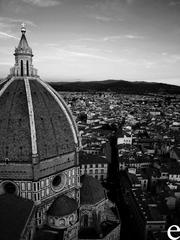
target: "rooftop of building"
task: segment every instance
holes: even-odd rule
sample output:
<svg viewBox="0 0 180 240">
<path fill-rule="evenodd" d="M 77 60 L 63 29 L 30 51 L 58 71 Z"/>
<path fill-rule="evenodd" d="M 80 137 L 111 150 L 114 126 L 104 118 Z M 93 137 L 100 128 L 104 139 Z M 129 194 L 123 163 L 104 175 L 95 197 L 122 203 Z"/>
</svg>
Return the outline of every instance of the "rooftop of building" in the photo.
<svg viewBox="0 0 180 240">
<path fill-rule="evenodd" d="M 109 163 L 109 159 L 107 158 L 106 157 L 106 156 L 99 155 L 89 154 L 84 152 L 80 152 L 79 159 L 79 161 L 81 165 L 84 164 L 103 164 L 107 163 L 107 164 Z"/>
<path fill-rule="evenodd" d="M 0 196 L 0 239 L 4 240 L 8 240 L 12 239 L 15 240 L 19 240 L 23 235 L 26 225 L 31 218 L 30 219 L 33 209 L 34 205 L 33 201 L 19 197 L 15 195 L 11 194 L 4 194 Z"/>
<path fill-rule="evenodd" d="M 78 209 L 78 204 L 75 199 L 69 197 L 65 195 L 60 195 L 62 196 L 57 197 L 54 201 L 49 208 L 47 212 L 47 215 L 58 217 L 62 217 L 73 213 L 74 212 Z"/>
<path fill-rule="evenodd" d="M 106 196 L 105 195 L 105 190 L 101 184 L 100 181 L 93 177 L 86 174 L 82 176 L 81 177 L 81 182 L 82 186 L 80 190 L 80 199 L 81 205 L 94 205 L 100 202 L 101 201 L 105 200 Z"/>
</svg>

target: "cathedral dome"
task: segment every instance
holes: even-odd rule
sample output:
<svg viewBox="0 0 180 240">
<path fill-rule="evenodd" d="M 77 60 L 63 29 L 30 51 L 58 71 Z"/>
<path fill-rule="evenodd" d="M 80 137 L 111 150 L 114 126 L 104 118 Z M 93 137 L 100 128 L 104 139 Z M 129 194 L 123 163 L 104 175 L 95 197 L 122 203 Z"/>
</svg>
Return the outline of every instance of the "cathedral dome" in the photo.
<svg viewBox="0 0 180 240">
<path fill-rule="evenodd" d="M 7 81 L 4 84 L 0 91 L 0 164 L 4 164 L 8 165 L 3 167 L 4 176 L 11 177 L 9 174 L 13 172 L 11 167 L 10 173 L 8 166 L 15 163 L 14 174 L 26 178 L 30 178 L 36 174 L 31 171 L 36 171 L 37 178 L 40 170 L 41 176 L 54 173 L 63 167 L 59 165 L 64 163 L 64 168 L 67 168 L 66 162 L 71 161 L 71 165 L 72 167 L 72 162 L 76 160 L 75 154 L 78 146 L 78 136 L 77 127 L 72 115 L 65 102 L 55 90 L 37 76 L 37 71 L 32 64 L 32 52 L 27 42 L 25 35 L 25 28 L 22 26 L 22 36 L 18 47 L 15 52 L 15 64 L 11 71 Z M 31 167 L 31 164 L 36 164 L 39 163 L 44 163 L 35 169 Z M 29 168 L 27 170 L 27 165 L 23 169 L 22 164 L 28 164 Z M 49 161 L 47 166 L 48 159 Z"/>
<path fill-rule="evenodd" d="M 74 151 L 77 143 L 77 130 L 72 116 L 65 103 L 59 95 L 49 86 L 40 79 L 22 78 L 16 78 L 8 81 L 4 86 L 0 92 L 0 161 L 5 161 L 6 158 L 10 162 L 31 162 L 33 154 L 38 156 L 36 157 L 41 161 Z"/>
<path fill-rule="evenodd" d="M 81 178 L 81 182 L 82 186 L 80 190 L 80 201 L 82 205 L 84 204 L 88 204 L 92 205 L 97 203 L 105 199 L 105 194 L 104 189 L 99 180 L 96 179 L 91 176 L 84 174 Z"/>
<path fill-rule="evenodd" d="M 47 214 L 50 216 L 63 217 L 67 215 L 69 215 L 76 211 L 78 208 L 78 204 L 75 199 L 69 198 L 69 197 L 65 195 L 62 195 L 57 198 L 56 198 L 48 210 Z"/>
</svg>

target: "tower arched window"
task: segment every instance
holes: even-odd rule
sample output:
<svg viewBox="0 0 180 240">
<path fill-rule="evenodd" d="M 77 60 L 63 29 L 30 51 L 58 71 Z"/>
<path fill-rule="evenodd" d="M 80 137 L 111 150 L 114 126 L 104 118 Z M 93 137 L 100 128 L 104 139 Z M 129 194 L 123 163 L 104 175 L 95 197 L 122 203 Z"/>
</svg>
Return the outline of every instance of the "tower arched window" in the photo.
<svg viewBox="0 0 180 240">
<path fill-rule="evenodd" d="M 25 75 L 24 74 L 23 67 L 23 60 L 21 60 L 21 76 Z"/>
<path fill-rule="evenodd" d="M 27 75 L 28 77 L 29 75 L 29 63 L 27 59 L 26 63 Z"/>
<path fill-rule="evenodd" d="M 86 213 L 84 216 L 84 227 L 87 228 L 88 226 L 88 215 Z"/>
</svg>

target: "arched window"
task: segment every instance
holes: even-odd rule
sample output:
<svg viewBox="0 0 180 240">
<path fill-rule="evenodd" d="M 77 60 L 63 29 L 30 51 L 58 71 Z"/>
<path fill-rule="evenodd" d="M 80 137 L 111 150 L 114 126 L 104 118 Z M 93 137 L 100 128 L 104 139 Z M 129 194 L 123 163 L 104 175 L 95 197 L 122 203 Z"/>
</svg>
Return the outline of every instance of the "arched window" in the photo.
<svg viewBox="0 0 180 240">
<path fill-rule="evenodd" d="M 24 74 L 23 67 L 23 60 L 21 60 L 21 76 L 25 75 Z"/>
<path fill-rule="evenodd" d="M 98 214 L 98 223 L 102 222 L 101 221 L 101 211 L 99 211 Z"/>
<path fill-rule="evenodd" d="M 29 63 L 27 59 L 26 63 L 27 75 L 28 77 L 29 75 Z"/>
<path fill-rule="evenodd" d="M 88 215 L 86 215 L 88 214 L 84 215 L 84 228 L 87 228 L 88 226 Z"/>
</svg>

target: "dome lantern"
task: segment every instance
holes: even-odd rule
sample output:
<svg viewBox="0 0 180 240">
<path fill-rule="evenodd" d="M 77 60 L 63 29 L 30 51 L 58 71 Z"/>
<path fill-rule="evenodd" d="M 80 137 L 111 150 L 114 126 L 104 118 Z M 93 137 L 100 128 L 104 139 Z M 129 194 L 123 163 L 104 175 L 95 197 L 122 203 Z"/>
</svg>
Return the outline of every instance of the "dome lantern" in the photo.
<svg viewBox="0 0 180 240">
<path fill-rule="evenodd" d="M 11 68 L 10 73 L 10 77 L 13 76 L 20 76 L 22 77 L 27 76 L 25 77 L 33 76 L 37 76 L 37 69 L 34 68 L 32 62 L 33 52 L 32 54 L 32 49 L 30 48 L 25 35 L 26 31 L 25 25 L 23 22 L 21 26 L 21 31 L 22 35 L 18 45 L 19 46 L 15 48 L 15 54 L 14 52 L 15 60 L 15 64 L 13 68 Z"/>
</svg>

